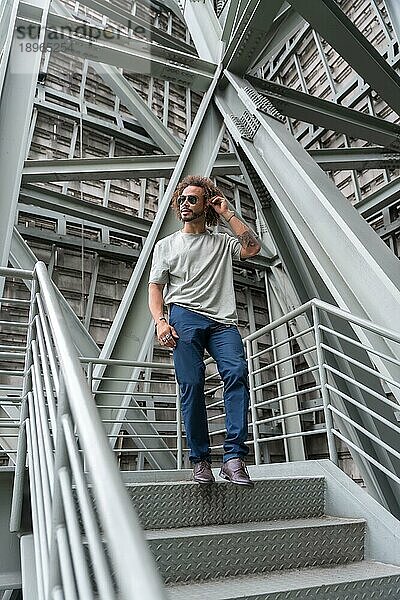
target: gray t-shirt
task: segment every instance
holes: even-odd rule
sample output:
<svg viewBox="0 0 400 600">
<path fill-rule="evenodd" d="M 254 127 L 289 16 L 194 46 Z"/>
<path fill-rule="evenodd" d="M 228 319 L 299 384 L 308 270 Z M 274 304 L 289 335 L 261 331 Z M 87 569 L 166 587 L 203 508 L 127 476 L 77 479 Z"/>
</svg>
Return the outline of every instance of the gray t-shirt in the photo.
<svg viewBox="0 0 400 600">
<path fill-rule="evenodd" d="M 166 305 L 173 303 L 225 324 L 237 324 L 237 316 L 233 280 L 232 259 L 240 259 L 241 246 L 238 240 L 225 233 L 215 233 L 207 230 L 199 235 L 178 231 L 156 243 L 154 251 L 149 283 L 165 284 L 164 293 L 164 301 Z"/>
</svg>

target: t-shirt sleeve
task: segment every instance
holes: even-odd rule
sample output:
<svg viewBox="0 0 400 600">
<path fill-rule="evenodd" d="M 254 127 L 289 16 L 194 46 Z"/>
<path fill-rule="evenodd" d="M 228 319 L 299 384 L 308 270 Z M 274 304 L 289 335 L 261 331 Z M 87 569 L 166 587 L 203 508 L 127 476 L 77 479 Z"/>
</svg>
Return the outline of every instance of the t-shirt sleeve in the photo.
<svg viewBox="0 0 400 600">
<path fill-rule="evenodd" d="M 149 283 L 153 283 L 164 284 L 168 283 L 169 279 L 169 268 L 166 254 L 165 247 L 158 242 L 154 248 L 151 269 L 149 279 Z"/>
<path fill-rule="evenodd" d="M 230 250 L 233 259 L 237 260 L 241 259 L 240 255 L 241 249 L 242 248 L 240 243 L 237 238 L 232 236 L 228 234 L 223 234 L 226 236 L 227 240 L 227 244 Z"/>
</svg>

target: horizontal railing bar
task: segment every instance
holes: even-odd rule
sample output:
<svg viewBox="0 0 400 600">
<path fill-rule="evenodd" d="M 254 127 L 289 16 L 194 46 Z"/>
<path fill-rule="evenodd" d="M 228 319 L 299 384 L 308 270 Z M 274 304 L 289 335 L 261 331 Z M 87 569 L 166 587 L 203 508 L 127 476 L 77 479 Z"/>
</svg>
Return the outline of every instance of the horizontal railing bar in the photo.
<svg viewBox="0 0 400 600">
<path fill-rule="evenodd" d="M 254 405 L 256 408 L 260 408 L 266 405 L 279 401 L 293 397 L 295 397 L 316 391 L 321 390 L 321 386 L 319 383 L 318 385 L 302 390 L 297 391 L 287 394 L 275 397 L 271 399 L 258 403 Z"/>
<path fill-rule="evenodd" d="M 347 438 L 336 430 L 337 429 L 332 429 L 332 433 L 341 440 L 347 445 L 369 461 L 370 462 L 398 484 L 400 484 L 400 479 L 389 470 L 364 451 L 357 446 Z"/>
<path fill-rule="evenodd" d="M 136 439 L 137 438 L 143 439 L 146 438 L 153 438 L 154 439 L 159 437 L 159 435 L 157 431 L 156 433 L 152 434 L 128 434 L 127 438 L 128 437 Z M 172 438 L 177 438 L 177 435 L 169 434 L 163 434 L 162 437 L 163 439 Z M 112 438 L 125 437 L 122 433 L 121 437 L 119 434 L 115 434 L 107 436 Z"/>
<path fill-rule="evenodd" d="M 364 350 L 369 353 L 373 354 L 398 366 L 400 366 L 400 361 L 386 354 L 349 337 L 320 324 L 319 328 L 325 331 L 334 335 L 339 338 L 344 340 Z"/>
<path fill-rule="evenodd" d="M 3 351 L 7 351 L 5 350 L 12 352 L 25 351 L 26 353 L 27 347 L 25 346 L 18 346 L 6 345 L 0 344 L 0 350 Z"/>
<path fill-rule="evenodd" d="M 375 324 L 365 319 L 353 315 L 349 312 L 333 306 L 325 302 L 315 298 L 312 303 L 319 308 L 327 312 L 343 318 L 347 321 L 364 328 L 383 337 L 387 337 L 393 341 L 400 343 L 400 333 Z"/>
<path fill-rule="evenodd" d="M 16 402 L 11 401 L 11 397 L 9 396 L 3 396 L 5 397 L 0 396 L 0 407 L 5 406 L 13 406 L 17 407 L 21 405 L 22 401 L 22 397 L 15 398 L 19 400 L 20 401 Z"/>
<path fill-rule="evenodd" d="M 103 409 L 110 410 L 160 410 L 164 410 L 168 411 L 176 409 L 174 405 L 172 403 L 171 407 L 167 407 L 145 406 L 132 406 L 126 407 L 119 405 L 104 405 L 98 406 L 99 411 L 100 410 L 105 410 Z"/>
<path fill-rule="evenodd" d="M 171 405 L 169 406 L 164 407 L 156 406 L 144 406 L 130 407 L 130 410 L 155 411 L 167 411 L 176 410 L 176 403 L 171 403 Z M 117 405 L 115 406 L 110 406 L 106 408 L 111 409 L 120 410 L 123 409 L 125 408 Z M 103 409 L 107 407 L 105 407 L 99 406 L 98 409 Z M 101 421 L 105 422 L 102 418 Z M 110 422 L 115 422 L 111 420 Z"/>
<path fill-rule="evenodd" d="M 305 335 L 313 331 L 314 327 L 310 327 L 298 333 L 292 335 L 258 352 L 250 356 L 250 358 L 256 358 L 281 346 L 287 344 L 287 343 Z"/>
<path fill-rule="evenodd" d="M 287 413 L 276 416 L 261 420 L 256 421 L 256 424 L 262 424 L 270 422 L 279 421 L 292 417 L 315 412 L 319 412 L 324 410 L 324 405 L 319 406 L 307 409 L 304 409 L 289 413 Z"/>
<path fill-rule="evenodd" d="M 302 314 L 312 307 L 314 301 L 311 300 L 270 323 L 259 330 L 243 338 L 244 342 L 248 341 L 252 341 L 263 335 L 270 332 L 280 326 L 284 324 Z"/>
<path fill-rule="evenodd" d="M 257 439 L 258 443 L 262 443 L 272 441 L 297 437 L 304 437 L 314 435 L 324 434 L 328 431 L 324 427 L 323 429 L 312 431 L 295 433 L 291 434 L 285 434 L 278 436 L 274 436 L 266 438 L 261 438 Z"/>
<path fill-rule="evenodd" d="M 356 429 L 362 433 L 381 447 L 394 456 L 398 459 L 400 459 L 400 453 L 390 446 L 381 440 L 365 428 L 359 424 L 349 417 L 344 413 L 332 405 L 330 403 L 328 406 L 329 410 L 351 425 Z"/>
<path fill-rule="evenodd" d="M 211 417 L 208 417 L 207 420 L 209 422 L 220 419 L 225 418 L 226 414 L 227 413 L 221 413 L 220 415 L 216 415 Z"/>
<path fill-rule="evenodd" d="M 106 377 L 96 377 L 94 376 L 90 379 L 94 380 L 107 381 L 130 382 L 145 384 L 151 384 L 155 383 L 160 384 L 176 384 L 176 379 L 170 380 L 160 380 L 128 378 Z"/>
<path fill-rule="evenodd" d="M 270 387 L 271 387 L 276 384 L 289 379 L 293 379 L 296 377 L 318 370 L 318 365 L 315 365 L 315 366 L 305 369 L 301 371 L 296 371 L 290 374 L 274 380 L 265 384 L 258 385 L 253 388 L 256 391 L 260 389 L 264 389 Z"/>
<path fill-rule="evenodd" d="M 328 370 L 334 373 L 347 381 L 351 383 L 380 400 L 395 410 L 399 410 L 400 405 L 393 402 L 384 396 L 380 394 L 374 390 L 352 378 L 337 370 L 329 365 L 325 364 L 323 366 Z"/>
<path fill-rule="evenodd" d="M 356 406 L 361 410 L 365 412 L 374 418 L 378 420 L 391 429 L 400 435 L 400 427 L 392 423 L 384 417 L 375 411 L 362 404 L 343 392 L 335 388 L 329 384 L 325 384 L 327 388 L 352 404 Z"/>
<path fill-rule="evenodd" d="M 152 452 L 170 452 L 177 451 L 177 447 L 172 447 L 170 448 L 135 448 L 125 449 L 113 448 L 113 452 L 116 453 L 130 453 L 143 452 L 147 453 Z M 183 451 L 189 451 L 184 449 Z"/>
<path fill-rule="evenodd" d="M 138 422 L 137 420 L 125 419 L 114 420 L 110 419 L 101 419 L 103 423 L 111 424 L 112 423 L 117 424 L 115 423 L 122 424 L 133 424 Z M 145 422 L 143 419 L 142 423 L 147 423 L 147 419 Z M 157 421 L 158 423 L 162 423 L 162 421 Z M 153 437 L 155 436 L 150 436 Z"/>
<path fill-rule="evenodd" d="M 207 409 L 210 409 L 218 406 L 224 403 L 224 400 L 222 399 L 220 399 L 215 402 L 206 406 Z"/>
<path fill-rule="evenodd" d="M 25 373 L 24 371 L 8 370 L 0 370 L 0 374 L 9 375 L 11 375 L 21 377 L 25 375 Z"/>
<path fill-rule="evenodd" d="M 25 358 L 26 354 L 25 353 L 9 352 L 0 352 L 0 359 L 7 360 L 13 360 L 18 359 L 22 362 Z"/>
<path fill-rule="evenodd" d="M 166 363 L 158 363 L 138 361 L 131 361 L 120 359 L 102 359 L 90 357 L 79 357 L 80 362 L 84 364 L 101 365 L 121 366 L 132 367 L 139 367 L 155 369 L 167 370 L 174 369 L 174 365 Z"/>
<path fill-rule="evenodd" d="M 316 345 L 314 345 L 309 348 L 306 349 L 290 355 L 290 356 L 285 357 L 274 362 L 252 371 L 254 375 L 267 370 L 275 367 L 281 364 L 289 361 L 293 359 L 306 354 L 312 352 L 316 350 Z"/>
<path fill-rule="evenodd" d="M 16 298 L 0 297 L 0 302 L 3 304 L 9 304 L 7 303 L 18 305 L 23 305 L 30 306 L 31 302 L 30 300 L 27 300 Z"/>
<path fill-rule="evenodd" d="M 205 395 L 211 395 L 213 394 L 220 389 L 223 389 L 224 385 L 222 382 L 221 384 L 204 392 Z"/>
<path fill-rule="evenodd" d="M 121 391 L 117 391 L 113 392 L 109 391 L 100 391 L 94 392 L 96 396 L 105 395 L 131 396 L 140 397 L 164 397 L 168 398 L 172 397 L 176 397 L 176 393 L 149 392 L 138 392 L 134 391 L 130 392 L 125 390 Z"/>
<path fill-rule="evenodd" d="M 29 325 L 29 322 L 10 321 L 6 320 L 0 320 L 0 325 L 10 325 L 20 327 L 26 327 L 26 329 Z"/>
<path fill-rule="evenodd" d="M 24 279 L 33 279 L 34 275 L 33 271 L 18 269 L 6 267 L 0 267 L 0 276 L 9 277 L 14 277 Z"/>
<path fill-rule="evenodd" d="M 400 383 L 396 382 L 396 381 L 365 365 L 359 361 L 350 357 L 345 354 L 338 351 L 323 343 L 321 343 L 321 347 L 334 354 L 342 358 L 345 358 L 348 362 L 357 366 L 363 370 L 373 375 L 379 379 L 382 379 L 388 383 L 396 387 L 400 388 Z"/>
<path fill-rule="evenodd" d="M 214 378 L 219 378 L 220 376 L 218 372 L 216 372 L 206 376 L 205 379 L 206 382 Z"/>
</svg>

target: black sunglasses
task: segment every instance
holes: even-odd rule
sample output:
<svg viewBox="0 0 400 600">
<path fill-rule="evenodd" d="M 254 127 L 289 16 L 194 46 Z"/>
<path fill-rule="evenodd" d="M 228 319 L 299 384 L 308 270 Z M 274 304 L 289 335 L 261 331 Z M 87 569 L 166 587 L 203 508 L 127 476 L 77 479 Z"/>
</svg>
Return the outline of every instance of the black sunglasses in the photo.
<svg viewBox="0 0 400 600">
<path fill-rule="evenodd" d="M 179 206 L 185 202 L 186 200 L 190 203 L 188 204 L 195 205 L 198 201 L 199 199 L 200 198 L 194 195 L 179 195 L 176 200 L 178 205 Z"/>
</svg>

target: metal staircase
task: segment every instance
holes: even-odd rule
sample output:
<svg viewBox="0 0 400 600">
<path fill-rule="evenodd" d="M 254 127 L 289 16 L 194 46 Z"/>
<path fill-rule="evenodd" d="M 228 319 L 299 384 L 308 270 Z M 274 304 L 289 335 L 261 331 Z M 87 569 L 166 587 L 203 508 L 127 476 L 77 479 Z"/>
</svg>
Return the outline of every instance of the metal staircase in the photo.
<svg viewBox="0 0 400 600">
<path fill-rule="evenodd" d="M 399 478 L 398 381 L 386 367 L 400 365 L 395 355 L 381 352 L 361 335 L 364 328 L 381 339 L 398 345 L 400 335 L 316 299 L 309 302 L 245 338 L 250 376 L 251 399 L 249 444 L 256 464 L 248 468 L 256 483 L 253 491 L 221 482 L 206 488 L 190 482 L 191 470 L 183 469 L 185 448 L 171 364 L 117 360 L 119 370 L 126 367 L 116 382 L 131 386 L 118 392 L 105 390 L 106 379 L 95 367 L 113 361 L 79 356 L 70 335 L 53 285 L 44 264 L 37 263 L 33 272 L 2 268 L 0 275 L 30 281 L 29 315 L 20 322 L 28 329 L 24 346 L 2 353 L 8 367 L 3 370 L 5 415 L 1 424 L 9 448 L 10 466 L 3 475 L 10 490 L 11 465 L 15 465 L 13 494 L 0 494 L 0 534 L 14 554 L 19 543 L 23 597 L 32 600 L 172 600 L 187 597 L 232 600 L 237 598 L 268 599 L 316 598 L 320 599 L 397 598 L 400 594 L 400 522 L 397 515 Z M 371 492 L 377 491 L 372 484 L 382 473 L 391 483 L 386 496 L 367 494 L 337 467 L 336 438 L 347 443 L 355 457 L 361 455 L 372 468 L 361 471 Z M 122 454 L 117 439 L 128 441 L 127 451 L 157 455 L 166 450 L 177 469 L 119 471 L 113 451 Z M 288 461 L 294 438 L 302 443 L 310 434 L 327 435 L 331 460 Z M 0 600 L 14 600 L 21 582 L 15 559 L 0 563 Z M 213 372 L 210 376 L 214 452 L 218 455 L 218 435 L 222 435 L 223 404 L 214 394 L 222 392 Z M 280 439 L 285 445 L 286 463 L 265 465 L 268 445 Z M 143 444 L 137 432 L 121 438 L 120 430 L 142 422 L 152 427 Z M 323 414 L 322 428 L 311 430 L 303 415 Z M 296 401 L 307 393 L 313 408 L 298 408 Z M 18 380 L 18 394 L 11 395 L 6 385 Z M 302 388 L 288 387 L 300 376 Z M 11 504 L 11 527 L 5 520 Z M 294 371 L 287 370 L 287 363 L 296 365 Z M 336 326 L 343 321 L 346 331 Z M 265 416 L 272 407 L 274 416 Z"/>
<path fill-rule="evenodd" d="M 150 474 L 136 474 L 128 487 L 134 507 L 146 532 L 146 537 L 166 586 L 168 598 L 172 600 L 194 599 L 233 600 L 241 598 L 263 600 L 289 600 L 303 598 L 321 600 L 380 598 L 398 598 L 400 593 L 400 565 L 385 564 L 376 558 L 383 557 L 383 549 L 371 551 L 371 537 L 379 537 L 371 528 L 366 518 L 332 515 L 326 509 L 327 479 L 336 480 L 338 468 L 323 475 L 285 476 L 285 470 L 274 465 L 249 468 L 256 482 L 253 490 L 220 482 L 210 486 L 199 486 L 189 481 L 168 482 L 166 472 L 159 477 L 153 472 L 154 481 L 149 482 Z M 386 527 L 393 518 L 369 499 L 369 520 L 374 509 L 381 513 L 380 535 L 384 540 Z M 356 516 L 358 510 L 350 488 L 348 502 Z M 400 537 L 392 561 L 400 558 Z M 307 469 L 307 463 L 300 463 L 299 470 Z M 190 477 L 185 470 L 180 477 Z"/>
</svg>

